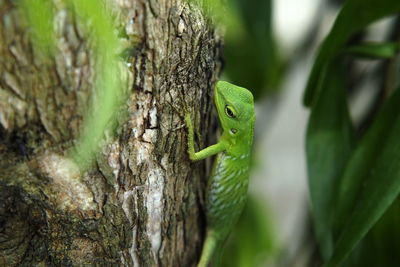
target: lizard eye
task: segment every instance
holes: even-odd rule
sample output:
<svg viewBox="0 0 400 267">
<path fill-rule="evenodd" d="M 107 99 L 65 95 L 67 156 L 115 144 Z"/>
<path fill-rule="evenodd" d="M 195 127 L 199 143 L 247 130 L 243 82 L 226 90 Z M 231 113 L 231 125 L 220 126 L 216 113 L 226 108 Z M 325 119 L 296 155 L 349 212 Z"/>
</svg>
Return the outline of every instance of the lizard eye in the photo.
<svg viewBox="0 0 400 267">
<path fill-rule="evenodd" d="M 231 128 L 230 131 L 232 134 L 236 134 L 237 133 L 237 129 L 233 128 Z"/>
<path fill-rule="evenodd" d="M 225 108 L 225 112 L 228 117 L 232 118 L 236 118 L 235 112 L 234 111 L 230 106 L 226 105 Z"/>
</svg>

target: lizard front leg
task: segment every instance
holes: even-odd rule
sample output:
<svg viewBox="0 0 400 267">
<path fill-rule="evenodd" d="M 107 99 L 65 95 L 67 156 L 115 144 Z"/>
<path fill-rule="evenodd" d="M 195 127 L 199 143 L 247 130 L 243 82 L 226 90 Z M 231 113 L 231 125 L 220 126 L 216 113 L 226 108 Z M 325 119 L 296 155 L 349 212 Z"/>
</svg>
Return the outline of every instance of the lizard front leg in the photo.
<svg viewBox="0 0 400 267">
<path fill-rule="evenodd" d="M 208 157 L 223 151 L 225 150 L 225 145 L 221 142 L 217 142 L 219 143 L 210 146 L 197 152 L 195 152 L 194 141 L 194 129 L 190 113 L 185 114 L 185 120 L 186 126 L 188 130 L 188 150 L 189 158 L 193 161 L 197 161 Z"/>
</svg>

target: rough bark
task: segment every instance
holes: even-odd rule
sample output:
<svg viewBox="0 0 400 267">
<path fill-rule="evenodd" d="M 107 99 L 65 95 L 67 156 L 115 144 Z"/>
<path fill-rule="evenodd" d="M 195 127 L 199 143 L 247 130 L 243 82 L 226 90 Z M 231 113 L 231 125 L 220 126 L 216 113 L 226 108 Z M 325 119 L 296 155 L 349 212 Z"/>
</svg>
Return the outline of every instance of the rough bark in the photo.
<svg viewBox="0 0 400 267">
<path fill-rule="evenodd" d="M 126 66 L 125 75 L 132 76 L 126 89 L 129 93 L 124 103 L 116 132 L 108 136 L 92 167 L 83 174 L 67 153 L 78 137 L 92 92 L 94 73 L 92 54 L 88 39 L 62 1 L 55 1 L 57 28 L 57 51 L 55 57 L 47 61 L 37 55 L 17 5 L 18 1 L 4 0 L 0 2 L 0 266 L 194 266 L 199 255 L 203 236 L 204 220 L 202 213 L 202 202 L 207 167 L 203 163 L 191 164 L 186 153 L 186 133 L 181 116 L 185 106 L 194 112 L 197 131 L 202 133 L 213 132 L 211 88 L 220 70 L 220 41 L 218 35 L 199 9 L 180 0 L 111 0 L 118 21 L 131 38 L 127 39 L 128 46 L 135 46 L 132 64 Z M 212 134 L 199 137 L 198 144 L 203 146 L 211 142 Z"/>
</svg>

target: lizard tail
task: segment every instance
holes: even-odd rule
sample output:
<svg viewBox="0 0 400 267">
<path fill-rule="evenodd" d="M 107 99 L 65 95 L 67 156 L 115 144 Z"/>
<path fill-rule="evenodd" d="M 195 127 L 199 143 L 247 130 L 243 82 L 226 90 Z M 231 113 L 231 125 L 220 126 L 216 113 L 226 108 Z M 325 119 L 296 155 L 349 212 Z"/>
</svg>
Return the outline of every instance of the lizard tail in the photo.
<svg viewBox="0 0 400 267">
<path fill-rule="evenodd" d="M 209 231 L 208 230 L 207 234 L 203 247 L 201 257 L 197 267 L 207 267 L 209 264 L 214 255 L 217 245 L 217 239 L 213 232 Z"/>
</svg>

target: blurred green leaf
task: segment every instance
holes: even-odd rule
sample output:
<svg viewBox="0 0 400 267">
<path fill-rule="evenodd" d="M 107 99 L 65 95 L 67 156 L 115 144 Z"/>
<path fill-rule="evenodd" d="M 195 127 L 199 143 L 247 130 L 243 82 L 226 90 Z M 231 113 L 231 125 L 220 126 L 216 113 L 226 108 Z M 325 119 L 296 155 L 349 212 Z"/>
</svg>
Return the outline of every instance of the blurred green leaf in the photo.
<svg viewBox="0 0 400 267">
<path fill-rule="evenodd" d="M 347 48 L 346 48 L 344 52 L 350 54 L 354 55 L 358 57 L 369 59 L 381 59 L 390 58 L 394 56 L 398 53 L 400 52 L 400 43 L 390 42 L 392 43 L 366 43 L 358 45 L 351 46 Z"/>
<path fill-rule="evenodd" d="M 276 90 L 279 79 L 279 74 L 281 70 L 273 37 L 271 20 L 272 18 L 272 7 L 271 0 L 260 1 L 258 0 L 230 0 L 231 10 L 236 10 L 242 26 L 240 30 L 236 27 L 227 27 L 224 50 L 226 61 L 226 66 L 225 73 L 232 82 L 245 87 L 251 90 L 256 99 L 266 93 Z"/>
<path fill-rule="evenodd" d="M 92 95 L 91 104 L 84 120 L 84 124 L 79 138 L 73 152 L 73 158 L 80 164 L 82 168 L 86 168 L 92 161 L 96 153 L 100 147 L 101 141 L 106 130 L 112 129 L 116 124 L 116 115 L 124 93 L 122 90 L 124 88 L 122 78 L 119 67 L 118 56 L 122 51 L 122 46 L 118 37 L 117 28 L 107 7 L 102 1 L 92 0 L 87 0 L 83 1 L 77 0 L 71 0 L 73 12 L 77 15 L 78 23 L 85 27 L 86 34 L 91 37 L 86 39 L 93 40 L 91 48 L 94 50 L 95 68 L 95 89 Z"/>
<path fill-rule="evenodd" d="M 399 229 L 400 221 L 400 198 L 398 197 L 385 213 L 374 226 L 371 230 L 355 249 L 349 258 L 342 267 L 355 267 L 378 266 L 397 266 L 400 261 L 400 233 Z"/>
<path fill-rule="evenodd" d="M 193 4 L 201 8 L 205 15 L 215 23 L 218 24 L 223 25 L 228 28 L 235 28 L 239 32 L 241 32 L 242 26 L 241 21 L 237 14 L 236 10 L 232 7 L 231 0 L 225 1 L 227 0 L 186 0 L 189 4 Z"/>
<path fill-rule="evenodd" d="M 47 58 L 55 53 L 55 44 L 53 22 L 54 15 L 52 2 L 47 0 L 20 0 L 19 3 L 24 16 L 27 20 L 28 26 L 33 41 L 32 43 L 39 53 Z"/>
<path fill-rule="evenodd" d="M 253 197 L 249 196 L 248 201 L 241 217 L 231 234 L 231 237 L 224 249 L 224 252 L 222 256 L 222 266 L 231 267 L 248 267 L 265 266 L 265 262 L 272 257 L 273 257 L 277 250 L 269 215 L 266 212 L 266 208 L 260 204 L 262 203 Z"/>
<path fill-rule="evenodd" d="M 306 139 L 306 145 L 309 185 L 313 210 L 317 238 L 320 244 L 323 257 L 327 260 L 331 254 L 333 249 L 333 238 L 331 229 L 333 208 L 335 203 L 333 201 L 335 190 L 339 181 L 338 179 L 352 150 L 353 136 L 353 128 L 351 123 L 347 106 L 345 85 L 343 83 L 343 75 L 341 75 L 342 64 L 336 62 L 330 64 L 323 72 L 322 84 L 320 93 L 313 105 L 309 121 Z"/>
<path fill-rule="evenodd" d="M 347 0 L 340 12 L 330 32 L 324 41 L 319 50 L 310 75 L 308 81 L 304 97 L 304 104 L 307 106 L 311 106 L 319 90 L 319 79 L 321 79 L 321 71 L 325 65 L 329 62 L 342 50 L 346 43 L 352 35 L 360 31 L 365 27 L 374 21 L 390 15 L 396 14 L 400 12 L 400 1 L 396 0 L 382 0 L 378 1 L 374 0 Z"/>
<path fill-rule="evenodd" d="M 371 127 L 358 145 L 346 167 L 339 189 L 337 203 L 338 207 L 335 214 L 336 228 L 341 233 L 335 247 L 333 255 L 326 266 L 338 266 L 352 251 L 357 244 L 367 233 L 381 217 L 396 198 L 400 191 L 400 142 L 398 141 L 400 134 L 400 90 L 396 90 L 394 94 L 385 104 Z"/>
<path fill-rule="evenodd" d="M 86 115 L 79 139 L 72 152 L 72 156 L 84 169 L 91 162 L 98 149 L 105 131 L 112 128 L 116 123 L 116 113 L 123 95 L 122 88 L 122 81 L 118 59 L 117 55 L 121 53 L 122 47 L 120 40 L 117 36 L 116 26 L 110 14 L 107 10 L 106 3 L 102 1 L 92 0 L 70 0 L 65 2 L 70 5 L 71 9 L 77 16 L 78 23 L 85 28 L 87 36 L 92 37 L 85 39 L 90 42 L 94 53 L 92 54 L 95 61 L 95 85 L 91 100 L 90 107 Z M 27 21 L 32 37 L 34 47 L 48 59 L 55 53 L 56 46 L 53 25 L 54 13 L 52 1 L 42 0 L 19 0 L 20 9 Z"/>
</svg>

